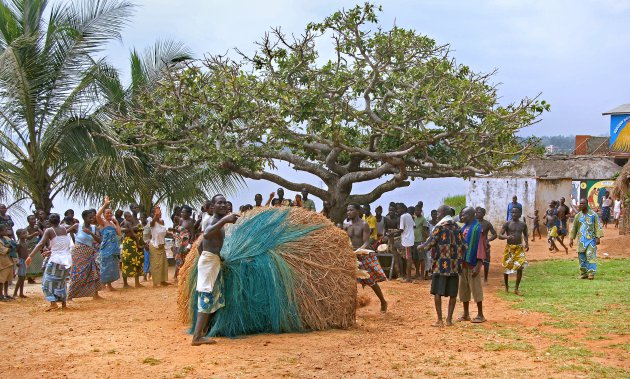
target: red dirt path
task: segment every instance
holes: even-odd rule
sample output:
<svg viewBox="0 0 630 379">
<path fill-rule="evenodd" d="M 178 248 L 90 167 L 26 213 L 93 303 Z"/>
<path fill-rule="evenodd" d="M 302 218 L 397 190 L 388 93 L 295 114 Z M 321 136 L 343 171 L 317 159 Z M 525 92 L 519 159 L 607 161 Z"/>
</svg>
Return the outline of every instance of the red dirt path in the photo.
<svg viewBox="0 0 630 379">
<path fill-rule="evenodd" d="M 493 260 L 490 282 L 485 288 L 485 314 L 489 321 L 484 324 L 457 323 L 454 327 L 438 329 L 429 326 L 434 320 L 433 300 L 429 293 L 429 283 L 404 284 L 396 281 L 381 284 L 390 305 L 388 315 L 378 313 L 378 302 L 370 289 L 360 290 L 372 298 L 369 305 L 357 310 L 357 322 L 355 328 L 301 334 L 259 335 L 236 339 L 219 338 L 216 346 L 190 347 L 190 337 L 175 315 L 176 287 L 146 288 L 104 293 L 105 300 L 79 299 L 69 303 L 70 310 L 44 313 L 45 304 L 38 285 L 27 286 L 28 299 L 0 304 L 0 345 L 5 347 L 0 370 L 2 378 L 121 377 L 155 378 L 210 377 L 222 378 L 245 377 L 459 377 L 463 376 L 502 377 L 576 377 L 574 372 L 561 370 L 561 363 L 545 354 L 546 348 L 559 341 L 553 337 L 554 329 L 543 324 L 551 317 L 537 313 L 515 310 L 496 295 L 503 286 L 499 260 L 503 245 L 499 242 L 493 244 Z M 630 344 L 630 336 L 611 336 L 607 341 L 580 341 L 598 353 L 597 362 L 607 366 L 628 368 L 628 351 L 608 348 L 613 344 Z M 619 236 L 609 228 L 598 252 L 630 259 L 630 236 Z M 550 254 L 543 242 L 536 241 L 527 256 L 530 262 L 546 259 L 575 259 L 575 252 Z M 564 331 L 566 338 L 580 338 Z M 511 346 L 504 350 L 487 346 Z M 456 316 L 462 311 L 458 302 Z"/>
</svg>

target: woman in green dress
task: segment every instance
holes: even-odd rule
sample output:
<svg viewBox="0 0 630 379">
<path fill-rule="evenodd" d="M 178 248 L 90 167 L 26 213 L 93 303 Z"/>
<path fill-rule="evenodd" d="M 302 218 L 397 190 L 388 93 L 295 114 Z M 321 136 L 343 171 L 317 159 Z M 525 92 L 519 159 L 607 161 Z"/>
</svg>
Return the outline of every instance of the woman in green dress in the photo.
<svg viewBox="0 0 630 379">
<path fill-rule="evenodd" d="M 143 287 L 140 283 L 140 277 L 143 273 L 144 255 L 142 237 L 142 226 L 138 219 L 130 212 L 125 212 L 123 221 L 121 225 L 121 232 L 123 233 L 121 257 L 122 264 L 121 268 L 123 279 L 123 288 L 131 288 L 128 284 L 128 278 L 132 276 L 135 280 L 135 288 Z"/>
</svg>

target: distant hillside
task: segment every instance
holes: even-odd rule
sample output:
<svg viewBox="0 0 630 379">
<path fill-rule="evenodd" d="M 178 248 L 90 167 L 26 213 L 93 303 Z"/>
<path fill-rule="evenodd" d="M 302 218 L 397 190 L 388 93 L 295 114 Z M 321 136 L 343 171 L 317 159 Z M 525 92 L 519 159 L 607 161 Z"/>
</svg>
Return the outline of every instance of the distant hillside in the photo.
<svg viewBox="0 0 630 379">
<path fill-rule="evenodd" d="M 555 136 L 538 136 L 541 140 L 541 146 L 546 147 L 550 145 L 554 145 L 557 149 L 556 152 L 561 153 L 570 153 L 574 150 L 575 146 L 575 136 L 573 135 L 566 136 L 560 135 Z"/>
</svg>

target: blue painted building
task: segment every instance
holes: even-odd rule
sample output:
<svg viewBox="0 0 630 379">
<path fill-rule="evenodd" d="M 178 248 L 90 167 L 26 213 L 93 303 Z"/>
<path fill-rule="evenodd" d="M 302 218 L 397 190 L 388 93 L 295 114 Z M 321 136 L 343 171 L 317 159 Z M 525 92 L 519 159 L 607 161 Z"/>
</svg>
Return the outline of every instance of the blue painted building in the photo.
<svg viewBox="0 0 630 379">
<path fill-rule="evenodd" d="M 611 156 L 620 157 L 630 157 L 630 104 L 624 104 L 613 109 L 607 112 L 604 112 L 603 115 L 610 115 L 610 141 L 609 143 Z"/>
</svg>

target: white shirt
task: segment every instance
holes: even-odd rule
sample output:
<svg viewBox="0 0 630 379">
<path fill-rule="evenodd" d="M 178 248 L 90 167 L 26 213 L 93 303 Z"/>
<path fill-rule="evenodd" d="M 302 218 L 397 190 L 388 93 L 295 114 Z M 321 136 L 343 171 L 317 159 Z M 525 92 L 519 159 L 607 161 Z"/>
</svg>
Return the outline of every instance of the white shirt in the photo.
<svg viewBox="0 0 630 379">
<path fill-rule="evenodd" d="M 57 235 L 53 227 L 53 232 L 55 233 L 55 237 L 52 238 L 50 242 L 50 248 L 51 254 L 49 259 L 49 263 L 50 262 L 58 264 L 63 265 L 67 268 L 72 266 L 72 260 L 70 248 L 71 239 L 69 234 L 61 235 Z"/>
<path fill-rule="evenodd" d="M 621 200 L 615 200 L 614 203 L 614 212 L 621 212 Z"/>
<path fill-rule="evenodd" d="M 155 222 L 154 226 L 151 227 L 151 245 L 155 247 L 159 247 L 161 245 L 165 245 L 165 237 L 167 232 L 167 228 L 163 225 L 158 222 Z"/>
<path fill-rule="evenodd" d="M 414 234 L 414 228 L 415 224 L 412 217 L 409 213 L 404 213 L 400 218 L 400 224 L 399 228 L 402 229 L 401 239 L 401 243 L 403 247 L 412 247 L 415 241 Z"/>
</svg>

